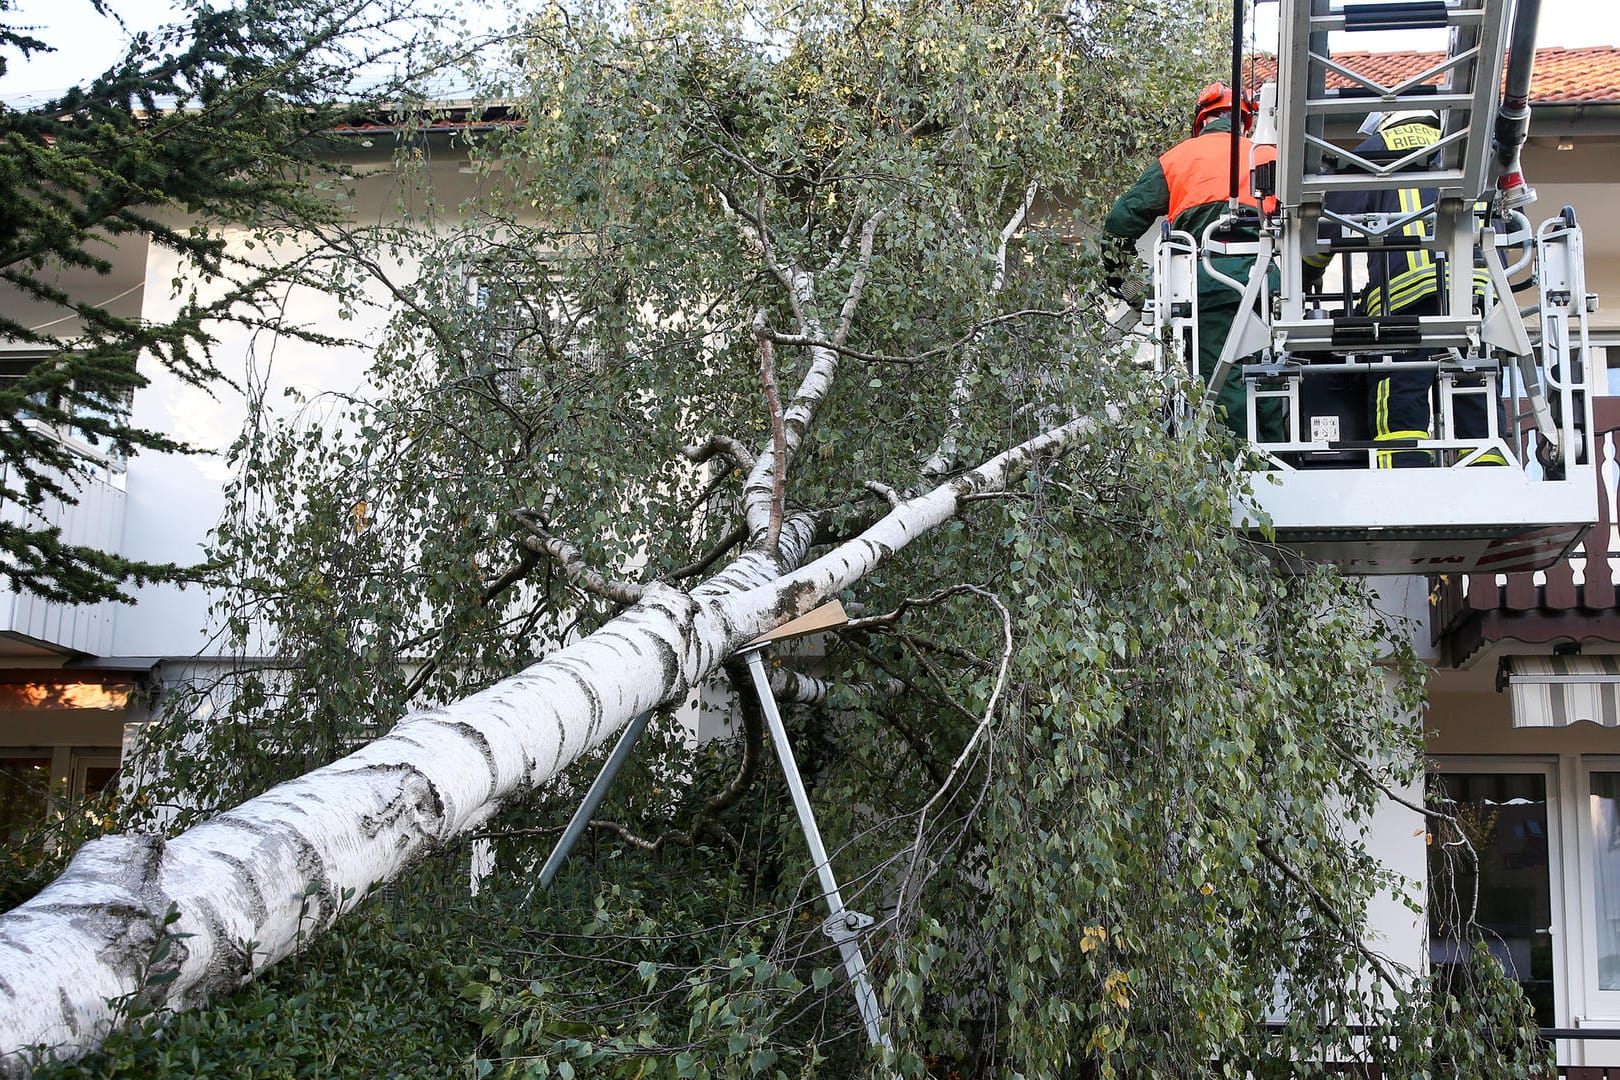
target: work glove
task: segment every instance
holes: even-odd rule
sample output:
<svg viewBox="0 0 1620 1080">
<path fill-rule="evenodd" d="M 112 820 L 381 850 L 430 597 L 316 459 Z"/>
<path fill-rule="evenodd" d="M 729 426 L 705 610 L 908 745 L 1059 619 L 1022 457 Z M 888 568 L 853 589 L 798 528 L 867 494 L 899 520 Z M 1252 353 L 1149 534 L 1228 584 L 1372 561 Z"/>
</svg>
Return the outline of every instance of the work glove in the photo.
<svg viewBox="0 0 1620 1080">
<path fill-rule="evenodd" d="M 1126 238 L 1104 235 L 1100 248 L 1101 260 L 1104 273 L 1104 288 L 1107 293 L 1117 299 L 1128 299 L 1132 290 L 1127 286 L 1136 260 L 1135 245 Z"/>
</svg>

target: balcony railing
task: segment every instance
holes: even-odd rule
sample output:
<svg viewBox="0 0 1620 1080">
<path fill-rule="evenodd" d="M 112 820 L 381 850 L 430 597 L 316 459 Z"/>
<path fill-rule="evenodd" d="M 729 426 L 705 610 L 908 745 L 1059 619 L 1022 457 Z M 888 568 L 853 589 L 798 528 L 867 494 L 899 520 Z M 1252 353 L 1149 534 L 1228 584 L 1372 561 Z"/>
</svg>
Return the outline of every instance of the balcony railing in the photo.
<svg viewBox="0 0 1620 1080">
<path fill-rule="evenodd" d="M 1533 645 L 1597 638 L 1620 641 L 1620 606 L 1617 602 L 1617 585 L 1620 581 L 1620 514 L 1616 514 L 1620 491 L 1620 398 L 1600 397 L 1593 400 L 1598 520 L 1570 555 L 1545 570 L 1526 573 L 1449 575 L 1438 577 L 1431 593 L 1431 637 L 1447 665 L 1462 665 L 1477 649 L 1506 638 Z"/>
</svg>

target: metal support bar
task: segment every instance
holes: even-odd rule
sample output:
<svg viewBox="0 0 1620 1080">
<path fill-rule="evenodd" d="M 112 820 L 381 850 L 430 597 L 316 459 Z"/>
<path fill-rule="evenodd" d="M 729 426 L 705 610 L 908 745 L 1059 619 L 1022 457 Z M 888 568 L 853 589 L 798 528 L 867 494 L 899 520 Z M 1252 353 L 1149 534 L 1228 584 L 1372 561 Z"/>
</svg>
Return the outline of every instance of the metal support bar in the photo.
<svg viewBox="0 0 1620 1080">
<path fill-rule="evenodd" d="M 1246 281 L 1239 281 L 1217 271 L 1210 260 L 1208 246 L 1209 238 L 1218 222 L 1206 229 L 1202 268 L 1214 279 L 1238 292 L 1240 296 L 1239 307 L 1226 336 L 1216 365 L 1211 374 L 1202 400 L 1213 407 L 1234 364 L 1241 358 L 1266 348 L 1271 342 L 1270 327 L 1256 312 L 1273 262 L 1274 250 L 1269 235 L 1263 236 L 1257 247 L 1258 254 Z"/>
<path fill-rule="evenodd" d="M 566 827 L 561 837 L 540 871 L 539 885 L 542 890 L 547 889 L 582 834 L 648 723 L 652 713 L 644 711 L 633 718 L 621 734 L 619 740 Z"/>
<path fill-rule="evenodd" d="M 888 1049 L 892 1045 L 883 1027 L 878 1001 L 867 977 L 864 955 L 859 942 L 860 932 L 873 923 L 869 916 L 846 909 L 820 833 L 764 666 L 763 645 L 746 652 L 746 661 L 817 873 L 829 912 L 822 929 L 837 944 L 870 1042 Z"/>
</svg>

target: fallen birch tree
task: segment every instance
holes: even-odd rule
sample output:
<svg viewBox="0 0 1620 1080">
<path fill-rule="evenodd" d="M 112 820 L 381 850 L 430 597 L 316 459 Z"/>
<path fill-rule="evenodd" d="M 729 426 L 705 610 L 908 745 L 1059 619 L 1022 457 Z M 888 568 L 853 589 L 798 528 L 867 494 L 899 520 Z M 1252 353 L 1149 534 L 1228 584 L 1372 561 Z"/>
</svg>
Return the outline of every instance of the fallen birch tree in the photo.
<svg viewBox="0 0 1620 1080">
<path fill-rule="evenodd" d="M 1462 1061 L 1535 1066 L 1516 987 L 1486 966 L 1465 990 L 1429 985 L 1368 947 L 1365 905 L 1381 889 L 1409 891 L 1366 851 L 1371 812 L 1422 769 L 1415 669 L 1357 587 L 1325 572 L 1280 573 L 1230 526 L 1234 448 L 1216 435 L 1166 433 L 1163 388 L 1096 342 L 1095 264 L 1076 239 L 1152 150 L 1179 137 L 1191 88 L 1207 82 L 1203 3 L 1061 5 L 806 3 L 573 6 L 534 14 L 514 34 L 510 68 L 479 73 L 523 123 L 402 134 L 400 227 L 330 232 L 333 293 L 366 278 L 388 307 L 366 393 L 315 398 L 294 418 L 256 415 L 233 452 L 235 501 L 216 538 L 221 630 L 253 660 L 216 697 L 177 698 L 149 740 L 164 767 L 150 789 L 179 816 L 86 846 L 63 879 L 0 921 L 0 1051 L 16 1073 L 33 1045 L 80 1053 L 126 1013 L 192 1007 L 305 948 L 341 916 L 427 901 L 368 893 L 472 833 L 497 847 L 493 881 L 529 874 L 564 812 L 546 783 L 641 711 L 680 699 L 747 642 L 836 594 L 865 605 L 810 678 L 782 678 L 812 704 L 790 717 L 833 856 L 876 925 L 863 940 L 893 1051 L 881 1065 L 905 1075 L 1152 1076 L 1221 1064 L 1231 1075 L 1288 1076 L 1300 1061 L 1375 1059 L 1392 1076 Z M 625 1076 L 856 1075 L 876 1066 L 820 931 L 811 870 L 753 743 L 744 735 L 694 749 L 667 737 L 640 779 L 621 777 L 599 860 L 579 860 L 587 911 L 509 890 L 510 906 L 476 909 L 465 930 L 472 980 L 449 1000 L 424 990 L 413 1012 L 474 1008 L 469 1046 L 434 1047 L 438 1072 Z M 481 183 L 452 197 L 429 183 L 440 170 Z M 186 1017 L 170 1015 L 158 1038 L 187 1039 Z M 1292 1007 L 1280 1030 L 1266 1022 L 1277 999 Z"/>
<path fill-rule="evenodd" d="M 9 1075 L 26 1073 L 31 1047 L 73 1057 L 97 1045 L 128 1000 L 141 996 L 149 1006 L 183 1010 L 237 986 L 301 946 L 426 852 L 482 825 L 505 805 L 542 786 L 641 712 L 681 699 L 747 642 L 819 605 L 961 511 L 974 497 L 1003 492 L 1042 456 L 1058 453 L 1095 426 L 1084 418 L 1064 425 L 889 511 L 878 523 L 804 566 L 816 528 L 811 516 L 793 516 L 781 525 L 776 551 L 751 553 L 691 592 L 653 585 L 621 616 L 530 669 L 462 701 L 406 717 L 392 732 L 342 760 L 282 785 L 170 840 L 152 834 L 106 837 L 86 844 L 59 881 L 0 919 L 0 1041 Z"/>
</svg>

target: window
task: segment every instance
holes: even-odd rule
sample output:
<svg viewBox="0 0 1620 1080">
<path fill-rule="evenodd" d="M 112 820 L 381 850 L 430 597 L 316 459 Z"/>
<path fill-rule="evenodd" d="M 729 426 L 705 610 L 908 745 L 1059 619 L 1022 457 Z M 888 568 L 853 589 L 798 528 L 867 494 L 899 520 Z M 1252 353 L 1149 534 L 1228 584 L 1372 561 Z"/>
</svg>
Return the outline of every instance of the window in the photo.
<svg viewBox="0 0 1620 1080">
<path fill-rule="evenodd" d="M 23 749 L 0 749 L 0 845 L 16 845 L 89 797 L 111 789 L 115 786 L 119 770 L 120 750 L 113 748 L 55 746 Z"/>
<path fill-rule="evenodd" d="M 598 373 L 602 367 L 599 345 L 592 337 L 593 317 L 560 293 L 555 282 L 543 275 L 533 279 L 505 278 L 493 275 L 468 278 L 468 301 L 474 313 L 478 354 L 469 361 L 469 374 L 491 377 L 504 401 L 534 401 L 548 397 L 570 384 Z"/>
<path fill-rule="evenodd" d="M 1435 970 L 1468 962 L 1475 940 L 1482 936 L 1488 950 L 1523 987 L 1541 1026 L 1555 1026 L 1557 981 L 1555 976 L 1553 819 L 1549 797 L 1551 767 L 1527 771 L 1443 771 L 1430 775 L 1430 805 L 1453 819 L 1436 825 L 1430 849 L 1430 957 Z"/>
<path fill-rule="evenodd" d="M 1575 996 L 1571 1011 L 1578 1026 L 1620 1030 L 1620 758 L 1582 757 L 1576 770 L 1576 819 L 1579 831 L 1578 893 L 1574 905 L 1580 929 L 1565 945 L 1577 951 L 1572 968 L 1576 975 L 1572 989 Z M 1607 1045 L 1604 1058 L 1620 1064 L 1620 1042 Z"/>
<path fill-rule="evenodd" d="M 109 473 L 121 474 L 127 466 L 123 454 L 104 440 L 65 423 L 53 423 L 31 411 L 25 406 L 18 415 L 38 431 L 73 450 L 84 460 L 89 471 L 105 476 Z M 125 391 L 112 395 L 86 395 L 84 400 L 69 402 L 69 412 L 77 418 L 109 420 L 118 423 L 127 423 L 131 405 L 131 392 Z M 37 354 L 0 354 L 0 390 L 17 390 L 36 367 L 50 358 Z M 39 407 L 49 404 L 58 409 L 62 408 L 61 392 L 50 394 L 38 390 L 27 399 Z"/>
<path fill-rule="evenodd" d="M 1592 852 L 1591 869 L 1594 903 L 1592 917 L 1596 990 L 1605 991 L 1620 991 L 1620 771 L 1594 771 L 1589 772 L 1588 811 Z"/>
<path fill-rule="evenodd" d="M 52 758 L 48 752 L 42 756 L 36 753 L 20 754 L 13 750 L 0 758 L 0 840 L 7 844 L 15 844 L 47 819 L 49 802 Z"/>
</svg>

